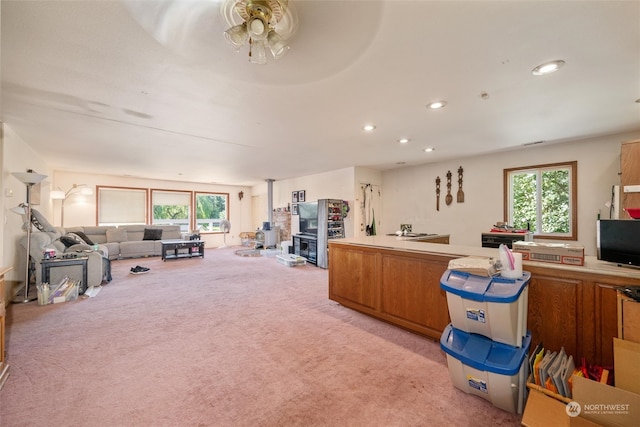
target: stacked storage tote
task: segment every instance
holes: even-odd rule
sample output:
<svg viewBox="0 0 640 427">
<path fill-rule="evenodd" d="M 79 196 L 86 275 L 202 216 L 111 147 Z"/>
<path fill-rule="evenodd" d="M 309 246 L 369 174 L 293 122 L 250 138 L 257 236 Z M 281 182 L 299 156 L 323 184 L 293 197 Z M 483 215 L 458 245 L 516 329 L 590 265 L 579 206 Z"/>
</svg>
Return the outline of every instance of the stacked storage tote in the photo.
<svg viewBox="0 0 640 427">
<path fill-rule="evenodd" d="M 456 270 L 446 270 L 441 279 L 441 288 L 447 292 L 447 301 L 451 322 L 445 329 L 440 340 L 441 347 L 447 356 L 447 362 L 452 383 L 461 390 L 481 397 L 491 402 L 495 406 L 510 412 L 521 414 L 524 407 L 524 396 L 528 372 L 527 355 L 530 347 L 531 335 L 526 331 L 527 317 L 528 287 L 530 273 L 524 272 L 521 278 L 511 279 L 497 276 L 491 277 L 478 276 Z"/>
</svg>

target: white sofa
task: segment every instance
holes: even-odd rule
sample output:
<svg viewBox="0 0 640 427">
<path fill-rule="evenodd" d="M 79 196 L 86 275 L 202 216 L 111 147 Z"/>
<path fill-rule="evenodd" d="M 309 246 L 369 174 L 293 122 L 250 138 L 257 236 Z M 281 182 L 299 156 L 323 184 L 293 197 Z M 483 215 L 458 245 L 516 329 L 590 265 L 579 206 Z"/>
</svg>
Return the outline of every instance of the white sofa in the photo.
<svg viewBox="0 0 640 427">
<path fill-rule="evenodd" d="M 106 226 L 91 226 L 69 227 L 64 230 L 67 233 L 71 232 L 73 233 L 82 232 L 94 243 L 106 247 L 108 252 L 108 257 L 110 260 L 131 258 L 136 258 L 161 255 L 161 240 L 184 239 L 179 225 L 125 225 L 120 227 Z M 154 230 L 161 233 L 156 240 L 144 240 L 145 234 L 145 230 Z"/>
</svg>

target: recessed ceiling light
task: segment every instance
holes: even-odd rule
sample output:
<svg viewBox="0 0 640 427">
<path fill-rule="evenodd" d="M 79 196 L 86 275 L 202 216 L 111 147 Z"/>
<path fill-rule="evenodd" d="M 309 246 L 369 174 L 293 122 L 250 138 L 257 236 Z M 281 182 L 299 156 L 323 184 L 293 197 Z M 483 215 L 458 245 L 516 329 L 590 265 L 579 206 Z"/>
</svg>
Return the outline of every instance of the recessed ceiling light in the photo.
<svg viewBox="0 0 640 427">
<path fill-rule="evenodd" d="M 427 105 L 428 108 L 433 109 L 439 109 L 444 107 L 447 105 L 446 101 L 436 101 Z"/>
<path fill-rule="evenodd" d="M 368 124 L 364 126 L 363 125 L 363 130 L 369 132 L 373 131 L 376 127 L 374 125 Z"/>
<path fill-rule="evenodd" d="M 425 148 L 424 151 L 427 152 L 433 152 L 435 149 L 431 147 L 427 148 Z"/>
<path fill-rule="evenodd" d="M 402 138 L 398 140 L 399 143 L 404 144 L 408 143 L 409 141 L 409 139 L 407 138 Z"/>
<path fill-rule="evenodd" d="M 538 76 L 548 74 L 556 71 L 562 67 L 566 63 L 562 60 L 554 60 L 556 61 L 551 61 L 547 63 L 542 64 L 536 67 L 532 70 L 532 74 Z"/>
</svg>

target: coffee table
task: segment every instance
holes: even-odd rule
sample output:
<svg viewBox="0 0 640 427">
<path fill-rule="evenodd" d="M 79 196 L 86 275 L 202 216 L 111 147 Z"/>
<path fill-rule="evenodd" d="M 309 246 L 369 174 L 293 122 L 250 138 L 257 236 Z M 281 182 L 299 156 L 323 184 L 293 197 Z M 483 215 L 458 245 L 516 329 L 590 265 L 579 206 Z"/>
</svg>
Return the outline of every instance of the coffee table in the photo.
<svg viewBox="0 0 640 427">
<path fill-rule="evenodd" d="M 204 257 L 204 241 L 200 240 L 186 240 L 174 239 L 172 240 L 165 240 L 161 241 L 162 249 L 162 260 L 173 259 L 199 257 Z"/>
</svg>

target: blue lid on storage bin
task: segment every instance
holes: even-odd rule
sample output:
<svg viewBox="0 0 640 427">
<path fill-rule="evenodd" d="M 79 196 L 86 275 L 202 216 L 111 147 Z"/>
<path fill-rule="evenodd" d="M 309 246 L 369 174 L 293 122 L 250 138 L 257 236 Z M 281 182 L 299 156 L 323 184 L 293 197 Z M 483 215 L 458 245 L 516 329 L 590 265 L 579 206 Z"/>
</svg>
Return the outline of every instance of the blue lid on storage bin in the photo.
<svg viewBox="0 0 640 427">
<path fill-rule="evenodd" d="M 478 370 L 504 375 L 515 375 L 519 370 L 529 350 L 531 339 L 530 332 L 523 338 L 522 347 L 514 347 L 494 341 L 484 336 L 465 332 L 454 328 L 450 323 L 445 329 L 440 340 L 441 349 L 464 364 Z"/>
<path fill-rule="evenodd" d="M 505 278 L 500 276 L 488 277 L 475 275 L 465 272 L 453 270 L 446 270 L 441 278 L 440 284 L 442 289 L 465 299 L 483 302 L 488 302 L 509 303 L 517 300 L 530 279 L 530 272 L 524 272 L 521 278 L 513 279 Z"/>
</svg>

